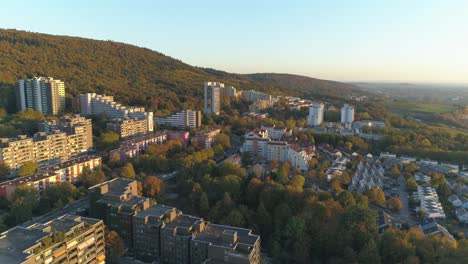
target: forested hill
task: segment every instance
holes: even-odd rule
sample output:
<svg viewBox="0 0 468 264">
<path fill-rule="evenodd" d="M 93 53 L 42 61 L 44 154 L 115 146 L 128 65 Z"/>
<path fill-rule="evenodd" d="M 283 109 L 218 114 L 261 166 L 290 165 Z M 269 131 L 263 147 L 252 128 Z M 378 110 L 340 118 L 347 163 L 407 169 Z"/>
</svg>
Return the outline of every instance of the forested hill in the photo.
<svg viewBox="0 0 468 264">
<path fill-rule="evenodd" d="M 153 110 L 160 109 L 166 109 L 172 111 L 185 107 L 201 106 L 203 91 L 203 82 L 210 80 L 216 80 L 246 90 L 253 89 L 276 94 L 313 95 L 321 95 L 346 96 L 351 90 L 350 85 L 341 83 L 318 80 L 306 77 L 300 77 L 303 82 L 291 82 L 290 75 L 267 75 L 275 78 L 257 78 L 263 75 L 246 75 L 232 74 L 216 70 L 194 67 L 155 51 L 126 44 L 109 41 L 100 41 L 75 37 L 59 36 L 21 31 L 0 29 L 0 84 L 2 88 L 0 101 L 7 101 L 8 96 L 4 96 L 8 87 L 10 97 L 13 85 L 18 78 L 37 76 L 51 76 L 66 82 L 67 92 L 70 96 L 85 92 L 93 92 L 113 94 L 120 101 L 127 104 L 144 105 Z"/>
</svg>

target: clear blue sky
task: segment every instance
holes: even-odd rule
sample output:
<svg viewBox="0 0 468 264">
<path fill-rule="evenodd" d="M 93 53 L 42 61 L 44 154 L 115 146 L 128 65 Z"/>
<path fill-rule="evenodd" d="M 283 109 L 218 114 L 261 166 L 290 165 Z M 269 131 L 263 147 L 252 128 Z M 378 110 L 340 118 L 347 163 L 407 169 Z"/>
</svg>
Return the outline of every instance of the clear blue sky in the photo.
<svg viewBox="0 0 468 264">
<path fill-rule="evenodd" d="M 261 72 L 276 72 L 300 74 L 320 78 L 344 81 L 392 81 L 468 83 L 468 0 L 302 0 L 142 0 L 46 0 L 34 1 L 12 0 L 1 2 L 0 27 L 63 35 L 79 36 L 98 39 L 111 39 L 153 49 L 193 65 L 240 73 Z"/>
</svg>

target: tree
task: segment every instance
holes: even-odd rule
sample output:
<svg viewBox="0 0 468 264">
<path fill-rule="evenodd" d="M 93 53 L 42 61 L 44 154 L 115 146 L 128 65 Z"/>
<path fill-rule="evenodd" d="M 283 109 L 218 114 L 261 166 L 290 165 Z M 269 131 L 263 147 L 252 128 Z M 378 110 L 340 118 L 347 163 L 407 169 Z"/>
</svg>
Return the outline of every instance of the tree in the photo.
<svg viewBox="0 0 468 264">
<path fill-rule="evenodd" d="M 225 150 L 231 147 L 230 137 L 226 134 L 222 133 L 223 134 L 218 135 L 215 141 L 215 144 L 213 145 L 219 145 Z"/>
<path fill-rule="evenodd" d="M 10 168 L 3 162 L 5 161 L 0 160 L 0 180 L 3 179 L 4 179 L 9 176 L 9 174 Z"/>
<path fill-rule="evenodd" d="M 338 195 L 337 199 L 344 208 L 352 206 L 356 204 L 356 202 L 351 192 L 347 191 L 343 191 Z"/>
<path fill-rule="evenodd" d="M 417 182 L 413 179 L 415 178 L 410 178 L 406 181 L 405 186 L 406 190 L 412 192 L 416 191 L 418 186 Z"/>
<path fill-rule="evenodd" d="M 111 131 L 107 132 L 105 132 L 100 135 L 97 141 L 96 147 L 100 150 L 109 150 L 114 149 L 118 147 L 119 137 L 120 136 L 116 133 Z"/>
<path fill-rule="evenodd" d="M 19 168 L 18 175 L 19 177 L 30 175 L 36 172 L 38 168 L 38 167 L 37 163 L 30 161 L 29 161 L 25 163 Z"/>
<path fill-rule="evenodd" d="M 117 263 L 117 259 L 125 254 L 125 245 L 123 240 L 117 232 L 113 231 L 107 231 L 106 234 L 105 238 L 105 242 L 106 262 L 115 263 Z"/>
<path fill-rule="evenodd" d="M 237 209 L 233 209 L 222 221 L 222 224 L 239 227 L 243 227 L 245 225 L 245 221 L 244 217 L 241 212 Z"/>
<path fill-rule="evenodd" d="M 13 193 L 11 198 L 10 205 L 10 216 L 14 225 L 25 221 L 31 219 L 33 214 L 33 210 L 37 207 L 39 200 L 39 193 L 37 189 L 31 186 L 24 185 L 20 185 Z"/>
<path fill-rule="evenodd" d="M 385 203 L 385 195 L 383 191 L 381 189 L 377 188 L 373 188 L 366 191 L 364 194 L 368 197 L 369 201 L 377 205 L 381 205 Z"/>
<path fill-rule="evenodd" d="M 136 175 L 133 165 L 131 163 L 127 162 L 124 166 L 120 168 L 120 171 L 119 176 L 123 178 L 130 179 L 134 179 Z"/>
<path fill-rule="evenodd" d="M 107 179 L 104 173 L 101 168 L 96 168 L 92 170 L 88 168 L 84 168 L 83 172 L 78 181 L 81 184 L 85 187 L 88 188 L 103 182 Z"/>
<path fill-rule="evenodd" d="M 401 173 L 399 168 L 397 164 L 396 164 L 392 166 L 391 172 L 391 176 L 395 177 L 395 178 L 399 177 Z"/>
<path fill-rule="evenodd" d="M 364 247 L 360 252 L 358 257 L 359 261 L 359 263 L 378 264 L 380 263 L 380 257 L 378 248 L 376 243 L 374 239 L 370 239 L 364 246 Z"/>
<path fill-rule="evenodd" d="M 144 181 L 143 184 L 143 191 L 145 195 L 145 196 L 156 199 L 159 202 L 161 198 L 164 193 L 165 189 L 165 183 L 160 179 L 154 176 L 147 176 Z"/>
<path fill-rule="evenodd" d="M 205 192 L 203 192 L 200 197 L 199 206 L 199 210 L 200 214 L 202 217 L 206 217 L 208 214 L 210 209 L 209 202 L 207 195 Z"/>
<path fill-rule="evenodd" d="M 397 212 L 402 209 L 403 206 L 401 200 L 397 198 L 393 197 L 387 201 L 387 205 L 389 209 L 395 212 Z"/>
<path fill-rule="evenodd" d="M 432 187 L 433 187 L 439 191 L 442 191 L 444 187 L 445 189 L 446 183 L 446 179 L 444 174 L 440 173 L 435 173 L 431 175 L 431 179 L 430 183 Z"/>
</svg>

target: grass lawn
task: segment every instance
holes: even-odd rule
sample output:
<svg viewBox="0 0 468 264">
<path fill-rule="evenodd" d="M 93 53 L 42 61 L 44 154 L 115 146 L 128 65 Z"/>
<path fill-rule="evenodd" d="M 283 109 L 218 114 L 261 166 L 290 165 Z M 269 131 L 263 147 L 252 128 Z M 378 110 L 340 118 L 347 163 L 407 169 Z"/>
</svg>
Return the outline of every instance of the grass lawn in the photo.
<svg viewBox="0 0 468 264">
<path fill-rule="evenodd" d="M 386 105 L 388 109 L 392 112 L 399 114 L 407 115 L 413 113 L 418 114 L 433 114 L 446 113 L 451 112 L 457 110 L 457 106 L 438 104 L 430 104 L 418 103 L 406 101 L 398 101 L 394 102 L 387 102 Z"/>
</svg>

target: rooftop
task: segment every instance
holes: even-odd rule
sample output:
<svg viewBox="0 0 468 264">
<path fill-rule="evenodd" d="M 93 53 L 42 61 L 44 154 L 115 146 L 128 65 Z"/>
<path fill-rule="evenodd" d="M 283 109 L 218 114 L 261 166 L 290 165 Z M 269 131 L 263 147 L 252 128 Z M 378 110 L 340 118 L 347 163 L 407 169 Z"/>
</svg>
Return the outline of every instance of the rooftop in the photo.
<svg viewBox="0 0 468 264">
<path fill-rule="evenodd" d="M 222 246 L 230 248 L 235 248 L 237 243 L 246 245 L 253 246 L 260 237 L 257 235 L 253 235 L 250 229 L 241 228 L 222 225 L 208 224 L 203 232 L 196 234 L 194 240 L 203 241 L 208 242 L 215 245 Z M 223 234 L 227 233 L 234 234 L 235 231 L 237 234 L 237 240 L 234 244 L 227 241 L 223 238 Z"/>
<path fill-rule="evenodd" d="M 176 207 L 171 207 L 159 204 L 157 204 L 153 206 L 148 208 L 148 209 L 136 212 L 135 216 L 133 217 L 139 217 L 143 218 L 148 216 L 159 217 L 163 216 L 169 212 L 176 209 L 174 208 Z"/>
</svg>

